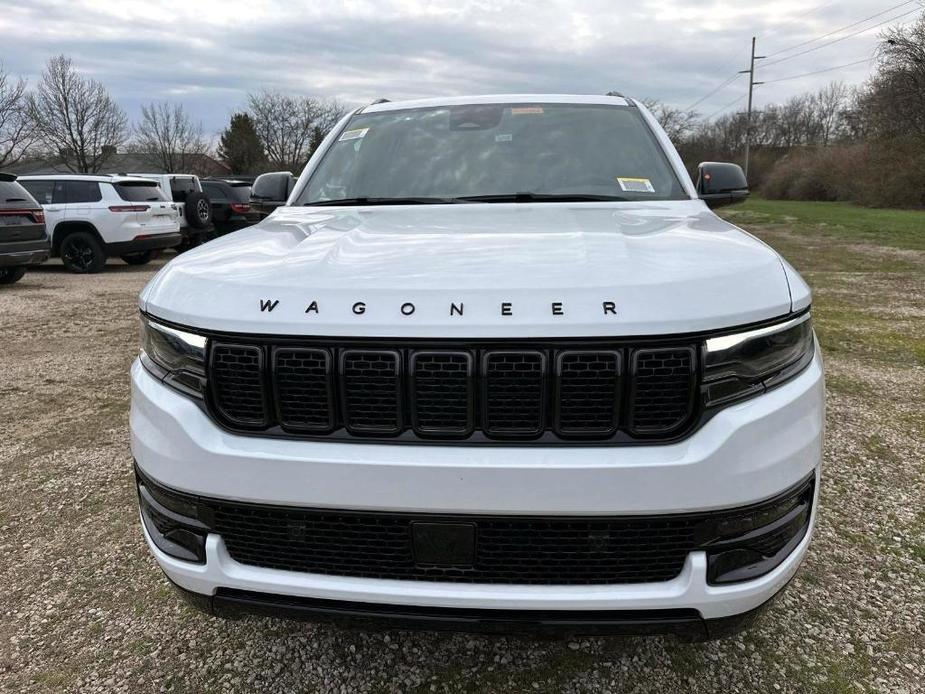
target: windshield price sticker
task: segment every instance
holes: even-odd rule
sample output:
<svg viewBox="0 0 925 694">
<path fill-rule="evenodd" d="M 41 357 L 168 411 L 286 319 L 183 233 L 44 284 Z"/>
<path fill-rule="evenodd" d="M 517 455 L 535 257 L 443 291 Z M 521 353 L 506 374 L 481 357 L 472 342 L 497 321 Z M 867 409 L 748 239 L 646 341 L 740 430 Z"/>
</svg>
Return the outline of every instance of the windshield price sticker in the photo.
<svg viewBox="0 0 925 694">
<path fill-rule="evenodd" d="M 370 128 L 362 128 L 360 129 L 355 129 L 346 131 L 339 136 L 339 141 L 345 141 L 364 138 Z"/>
<path fill-rule="evenodd" d="M 624 192 L 648 193 L 654 193 L 655 189 L 649 178 L 639 178 L 617 177 L 617 181 Z"/>
</svg>

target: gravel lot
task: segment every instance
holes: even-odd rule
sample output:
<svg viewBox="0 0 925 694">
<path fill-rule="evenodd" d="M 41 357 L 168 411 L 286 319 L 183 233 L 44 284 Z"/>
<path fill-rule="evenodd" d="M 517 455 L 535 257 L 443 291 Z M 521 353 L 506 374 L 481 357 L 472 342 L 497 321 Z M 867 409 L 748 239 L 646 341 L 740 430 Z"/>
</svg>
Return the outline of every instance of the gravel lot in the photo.
<svg viewBox="0 0 925 694">
<path fill-rule="evenodd" d="M 816 324 L 826 352 L 829 377 L 828 431 L 821 517 L 808 559 L 788 590 L 752 632 L 727 641 L 690 645 L 666 639 L 535 640 L 401 632 L 365 632 L 268 619 L 216 620 L 191 611 L 173 594 L 143 544 L 136 513 L 127 427 L 129 399 L 128 368 L 137 350 L 136 295 L 159 264 L 137 269 L 113 260 L 101 276 L 72 276 L 53 264 L 28 274 L 18 285 L 0 291 L 0 690 L 6 692 L 223 692 L 280 691 L 390 692 L 395 691 L 661 692 L 670 691 L 796 692 L 925 691 L 925 341 L 925 253 L 819 240 L 784 225 L 756 229 L 757 233 L 785 252 L 816 288 Z"/>
</svg>

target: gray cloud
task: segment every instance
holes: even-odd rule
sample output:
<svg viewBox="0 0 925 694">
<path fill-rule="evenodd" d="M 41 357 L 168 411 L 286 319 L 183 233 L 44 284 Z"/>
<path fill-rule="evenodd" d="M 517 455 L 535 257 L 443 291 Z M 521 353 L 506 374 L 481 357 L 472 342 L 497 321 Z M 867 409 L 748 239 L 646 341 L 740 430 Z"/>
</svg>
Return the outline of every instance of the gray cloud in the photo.
<svg viewBox="0 0 925 694">
<path fill-rule="evenodd" d="M 46 58 L 59 52 L 71 56 L 79 68 L 105 83 L 134 117 L 141 103 L 154 99 L 180 100 L 212 131 L 220 130 L 233 110 L 242 106 L 247 92 L 266 87 L 317 96 L 333 96 L 353 105 L 382 96 L 394 99 L 429 95 L 498 92 L 603 92 L 615 88 L 633 96 L 658 98 L 683 108 L 746 65 L 750 35 L 759 35 L 759 52 L 772 53 L 880 12 L 885 6 L 862 0 L 807 5 L 797 2 L 752 2 L 679 0 L 532 2 L 521 0 L 487 0 L 446 4 L 399 0 L 387 2 L 228 2 L 168 0 L 160 3 L 124 1 L 105 5 L 33 0 L 26 4 L 0 0 L 0 58 L 7 69 L 36 80 Z M 759 79 L 787 77 L 872 56 L 877 39 L 877 29 L 767 68 Z M 870 71 L 867 64 L 757 88 L 758 104 L 777 100 L 835 79 L 860 83 Z M 741 78 L 698 106 L 701 113 L 710 113 L 744 94 L 745 80 Z M 860 26 L 858 30 L 917 6 L 911 4 Z"/>
</svg>

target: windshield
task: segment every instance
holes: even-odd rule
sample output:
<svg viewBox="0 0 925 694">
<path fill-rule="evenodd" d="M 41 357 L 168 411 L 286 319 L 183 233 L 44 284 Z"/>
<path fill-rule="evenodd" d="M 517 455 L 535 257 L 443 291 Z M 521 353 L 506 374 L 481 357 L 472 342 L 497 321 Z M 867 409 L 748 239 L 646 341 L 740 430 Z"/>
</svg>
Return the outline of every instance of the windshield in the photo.
<svg viewBox="0 0 925 694">
<path fill-rule="evenodd" d="M 295 204 L 331 203 L 338 200 L 360 203 L 415 198 L 422 202 L 450 202 L 489 197 L 484 201 L 563 199 L 663 200 L 688 198 L 678 179 L 638 109 L 632 106 L 533 103 L 473 105 L 398 110 L 355 115 L 326 154 Z"/>
</svg>

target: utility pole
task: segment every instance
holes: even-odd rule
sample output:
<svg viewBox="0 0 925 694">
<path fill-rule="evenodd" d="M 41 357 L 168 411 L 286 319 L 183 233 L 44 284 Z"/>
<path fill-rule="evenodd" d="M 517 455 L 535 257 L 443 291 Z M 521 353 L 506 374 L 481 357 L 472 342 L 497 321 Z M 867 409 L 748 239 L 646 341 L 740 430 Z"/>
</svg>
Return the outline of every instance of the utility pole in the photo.
<svg viewBox="0 0 925 694">
<path fill-rule="evenodd" d="M 755 59 L 764 59 L 765 56 L 755 56 L 756 37 L 753 36 L 751 42 L 751 53 L 750 66 L 748 70 L 740 71 L 740 74 L 748 73 L 749 79 L 748 100 L 746 122 L 744 170 L 746 180 L 748 176 L 749 166 L 751 131 L 751 123 L 753 96 L 753 87 L 757 85 L 763 84 L 763 82 L 754 82 Z"/>
</svg>

